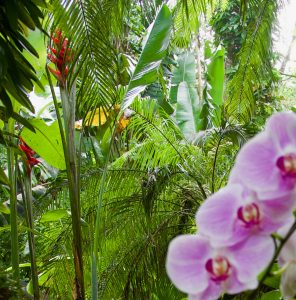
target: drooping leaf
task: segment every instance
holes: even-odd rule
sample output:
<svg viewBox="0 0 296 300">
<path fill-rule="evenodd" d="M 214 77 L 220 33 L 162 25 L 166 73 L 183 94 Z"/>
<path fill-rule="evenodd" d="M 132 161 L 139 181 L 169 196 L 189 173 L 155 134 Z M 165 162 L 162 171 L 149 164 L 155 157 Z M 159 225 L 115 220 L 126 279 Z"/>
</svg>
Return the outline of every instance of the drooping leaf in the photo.
<svg viewBox="0 0 296 300">
<path fill-rule="evenodd" d="M 157 78 L 157 70 L 162 60 L 165 56 L 167 48 L 169 43 L 171 27 L 172 23 L 172 18 L 171 13 L 168 7 L 164 4 L 157 15 L 155 21 L 150 25 L 148 34 L 147 39 L 145 43 L 140 57 L 130 81 L 124 98 L 121 107 L 121 111 L 123 111 L 130 105 L 131 105 L 136 96 L 144 90 L 147 85 L 153 83 Z"/>
<path fill-rule="evenodd" d="M 210 43 L 207 41 L 205 45 L 205 56 L 207 60 L 207 67 L 205 76 L 206 80 L 205 86 L 203 92 L 203 102 L 200 115 L 199 129 L 204 130 L 210 128 L 214 126 L 219 127 L 221 122 L 221 107 L 223 103 L 224 77 L 224 49 L 219 48 L 215 51 L 211 51 Z"/>
<path fill-rule="evenodd" d="M 270 1 L 266 0 L 261 2 L 255 1 L 249 1 L 250 5 L 249 10 L 254 12 L 254 18 L 248 23 L 246 36 L 240 49 L 235 58 L 239 61 L 238 67 L 232 78 L 227 84 L 227 99 L 225 105 L 225 111 L 228 118 L 233 120 L 237 120 L 241 122 L 249 122 L 256 110 L 256 101 L 255 92 L 262 84 L 262 77 L 272 82 L 275 80 L 272 72 L 271 54 L 272 44 L 272 32 L 278 9 L 279 1 Z"/>
<path fill-rule="evenodd" d="M 219 48 L 213 55 L 207 69 L 207 81 L 210 85 L 211 87 L 209 91 L 209 93 L 212 97 L 213 101 L 217 106 L 221 106 L 223 102 L 224 77 L 225 73 L 224 68 L 224 57 L 225 51 L 223 48 Z"/>
<path fill-rule="evenodd" d="M 198 117 L 198 99 L 197 94 L 192 95 L 186 81 L 184 81 L 179 84 L 177 98 L 176 114 L 176 118 L 178 125 L 185 136 L 189 136 L 195 133 L 197 129 Z"/>
<path fill-rule="evenodd" d="M 170 93 L 170 97 L 171 103 L 176 103 L 177 99 L 178 87 L 181 82 L 186 82 L 192 98 L 197 98 L 196 83 L 196 71 L 195 58 L 193 54 L 188 52 L 187 52 L 183 54 L 178 58 L 178 65 L 173 71 L 172 85 Z"/>
<path fill-rule="evenodd" d="M 30 147 L 39 155 L 49 164 L 58 169 L 63 170 L 66 168 L 63 149 L 59 128 L 57 121 L 52 124 L 53 125 L 47 126 L 43 120 L 39 119 L 34 120 L 29 120 L 30 124 L 34 126 L 36 133 L 33 132 L 26 128 L 22 131 L 21 136 L 29 147 Z"/>
</svg>

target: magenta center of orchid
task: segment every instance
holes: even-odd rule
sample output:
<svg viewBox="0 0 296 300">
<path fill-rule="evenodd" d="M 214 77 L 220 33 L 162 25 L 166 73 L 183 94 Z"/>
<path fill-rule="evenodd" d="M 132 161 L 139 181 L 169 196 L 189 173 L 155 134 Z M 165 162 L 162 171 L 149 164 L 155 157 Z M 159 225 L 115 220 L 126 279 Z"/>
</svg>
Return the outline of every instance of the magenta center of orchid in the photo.
<svg viewBox="0 0 296 300">
<path fill-rule="evenodd" d="M 283 156 L 280 156 L 277 160 L 276 164 L 277 166 L 281 171 L 284 175 L 289 176 L 296 177 L 296 154 L 292 153 L 290 153 Z"/>
<path fill-rule="evenodd" d="M 217 281 L 222 281 L 226 280 L 229 276 L 231 272 L 231 266 L 229 262 L 225 257 L 221 256 L 218 256 L 216 257 L 207 261 L 205 266 L 206 270 L 210 273 L 211 277 L 212 280 Z"/>
<path fill-rule="evenodd" d="M 238 219 L 242 221 L 246 226 L 250 226 L 257 225 L 260 223 L 260 211 L 258 206 L 254 203 L 249 203 L 251 204 L 248 204 L 239 208 L 237 212 Z"/>
</svg>

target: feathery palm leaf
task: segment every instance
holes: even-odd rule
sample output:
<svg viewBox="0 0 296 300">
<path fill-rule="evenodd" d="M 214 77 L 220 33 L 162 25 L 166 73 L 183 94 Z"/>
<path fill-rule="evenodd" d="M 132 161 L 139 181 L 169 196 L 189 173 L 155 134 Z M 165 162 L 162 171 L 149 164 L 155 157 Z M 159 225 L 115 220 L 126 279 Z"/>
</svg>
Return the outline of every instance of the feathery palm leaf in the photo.
<svg viewBox="0 0 296 300">
<path fill-rule="evenodd" d="M 277 1 L 271 1 L 264 0 L 260 1 L 254 1 L 254 7 L 251 11 L 257 11 L 258 14 L 249 25 L 247 35 L 242 47 L 238 54 L 239 60 L 239 66 L 237 71 L 231 80 L 228 84 L 228 92 L 227 99 L 225 104 L 228 117 L 234 119 L 248 121 L 254 115 L 255 103 L 255 99 L 254 92 L 260 83 L 260 79 L 268 74 L 271 74 L 271 68 L 269 59 L 272 40 L 271 32 L 278 7 Z"/>
</svg>

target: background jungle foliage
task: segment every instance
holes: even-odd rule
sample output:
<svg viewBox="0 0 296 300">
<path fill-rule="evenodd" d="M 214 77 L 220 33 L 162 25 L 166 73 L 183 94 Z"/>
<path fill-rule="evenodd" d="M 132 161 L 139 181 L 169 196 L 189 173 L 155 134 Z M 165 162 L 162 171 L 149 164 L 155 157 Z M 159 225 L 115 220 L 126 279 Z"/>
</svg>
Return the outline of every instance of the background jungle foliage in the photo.
<svg viewBox="0 0 296 300">
<path fill-rule="evenodd" d="M 200 0 L 153 1 L 97 0 L 80 1 L 56 0 L 2 0 L 0 4 L 0 206 L 0 299 L 13 299 L 18 296 L 39 299 L 179 299 L 186 297 L 170 283 L 165 271 L 165 261 L 168 242 L 177 235 L 196 231 L 194 215 L 200 204 L 210 195 L 225 185 L 236 154 L 244 142 L 262 129 L 268 116 L 282 107 L 278 88 L 282 79 L 274 65 L 277 56 L 272 47 L 272 34 L 276 27 L 276 17 L 282 3 L 274 0 Z M 68 68 L 64 83 L 49 72 L 56 65 L 45 55 L 53 53 L 54 40 L 59 34 L 68 39 L 70 57 L 62 68 Z M 26 167 L 27 159 L 19 148 L 20 138 L 33 150 L 40 163 L 34 166 L 29 177 Z M 279 278 L 273 277 L 266 281 L 260 293 L 265 297 L 278 296 Z M 68 141 L 68 130 L 73 133 L 72 143 Z M 226 296 L 222 299 L 242 299 L 237 296 Z M 293 104 L 286 104 L 286 108 L 292 109 Z M 71 148 L 74 156 L 71 164 Z M 78 205 L 75 212 L 74 199 Z M 70 106 L 74 113 L 69 115 Z"/>
</svg>

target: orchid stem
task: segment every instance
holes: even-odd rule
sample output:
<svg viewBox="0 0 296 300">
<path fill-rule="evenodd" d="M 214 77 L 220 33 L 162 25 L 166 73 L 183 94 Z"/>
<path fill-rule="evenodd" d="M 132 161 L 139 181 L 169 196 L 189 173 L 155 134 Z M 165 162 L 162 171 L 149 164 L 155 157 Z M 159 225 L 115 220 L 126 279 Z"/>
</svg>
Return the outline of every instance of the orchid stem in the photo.
<svg viewBox="0 0 296 300">
<path fill-rule="evenodd" d="M 267 277 L 271 275 L 271 271 L 274 263 L 281 251 L 283 247 L 288 240 L 294 232 L 296 229 L 296 221 L 295 221 L 286 235 L 282 240 L 280 244 L 277 248 L 272 259 L 270 263 L 266 269 L 263 276 L 262 277 L 259 282 L 259 284 L 256 290 L 255 290 L 249 295 L 248 299 L 251 300 L 255 299 L 255 297 L 259 290 L 262 286 Z"/>
</svg>

